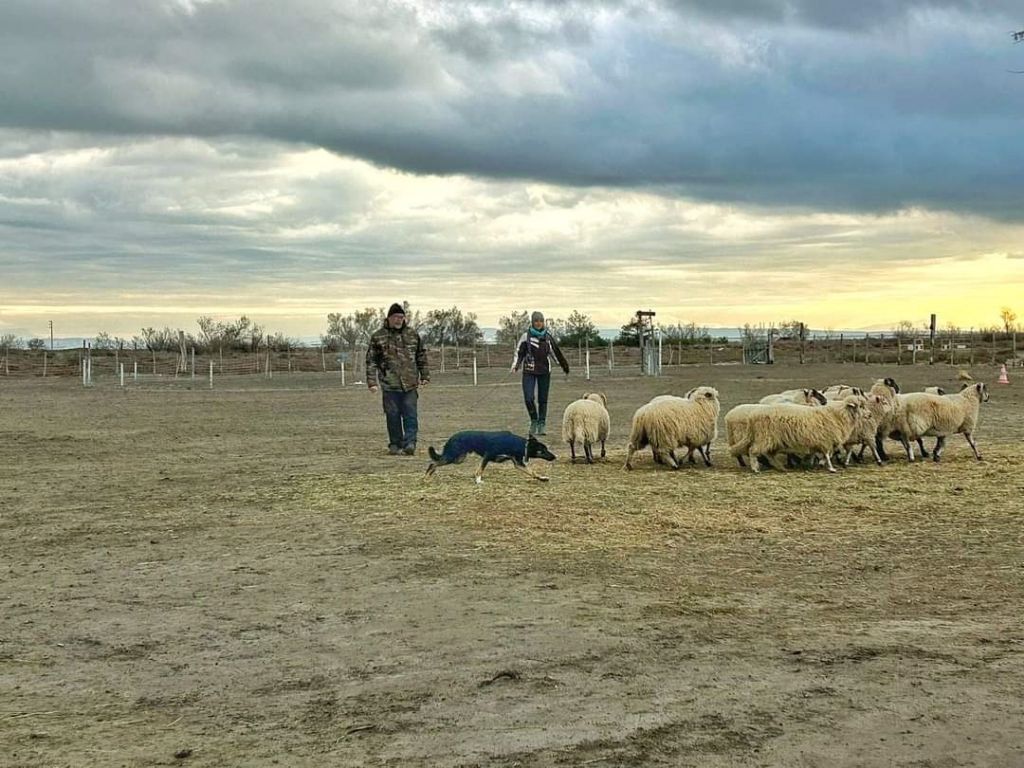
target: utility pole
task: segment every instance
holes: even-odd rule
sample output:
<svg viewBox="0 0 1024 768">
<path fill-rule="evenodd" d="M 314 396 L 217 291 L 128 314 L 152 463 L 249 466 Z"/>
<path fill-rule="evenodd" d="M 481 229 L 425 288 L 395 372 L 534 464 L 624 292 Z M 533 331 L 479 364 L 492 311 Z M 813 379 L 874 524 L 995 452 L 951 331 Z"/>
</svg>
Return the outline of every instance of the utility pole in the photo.
<svg viewBox="0 0 1024 768">
<path fill-rule="evenodd" d="M 50 341 L 50 349 L 52 352 L 54 347 L 53 340 L 53 321 L 51 320 L 49 321 Z"/>
</svg>

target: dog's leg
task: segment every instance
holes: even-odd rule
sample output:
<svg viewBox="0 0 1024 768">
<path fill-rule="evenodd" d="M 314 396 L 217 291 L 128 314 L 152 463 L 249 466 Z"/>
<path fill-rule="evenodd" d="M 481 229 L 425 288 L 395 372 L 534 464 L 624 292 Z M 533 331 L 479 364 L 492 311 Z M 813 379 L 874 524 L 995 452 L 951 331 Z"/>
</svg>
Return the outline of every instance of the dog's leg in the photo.
<svg viewBox="0 0 1024 768">
<path fill-rule="evenodd" d="M 479 485 L 483 483 L 482 476 L 483 472 L 489 461 L 488 457 L 484 456 L 481 460 L 477 470 L 475 474 L 475 483 Z"/>
<path fill-rule="evenodd" d="M 425 477 L 428 479 L 433 477 L 436 469 L 436 462 L 430 462 L 426 471 Z"/>
<path fill-rule="evenodd" d="M 549 480 L 549 477 L 537 474 L 531 466 L 519 460 L 515 460 L 515 466 L 519 469 L 535 479 L 539 481 L 545 482 Z"/>
</svg>

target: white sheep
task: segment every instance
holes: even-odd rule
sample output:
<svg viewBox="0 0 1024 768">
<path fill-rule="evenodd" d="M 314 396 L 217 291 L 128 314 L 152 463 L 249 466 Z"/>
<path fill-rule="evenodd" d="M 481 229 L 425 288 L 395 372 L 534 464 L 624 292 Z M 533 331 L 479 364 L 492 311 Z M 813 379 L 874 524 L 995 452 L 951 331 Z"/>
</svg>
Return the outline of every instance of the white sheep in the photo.
<svg viewBox="0 0 1024 768">
<path fill-rule="evenodd" d="M 765 405 L 783 403 L 796 404 L 808 406 L 817 406 L 822 405 L 826 402 L 823 394 L 814 389 L 807 388 L 788 390 L 778 394 L 766 396 L 757 404 L 745 404 L 735 407 L 728 412 L 725 418 L 727 437 L 730 446 L 740 442 L 749 434 L 749 428 L 746 417 L 748 414 L 756 412 L 755 405 Z M 740 466 L 746 467 L 743 454 L 734 454 Z"/>
<path fill-rule="evenodd" d="M 902 402 L 892 434 L 897 435 L 907 453 L 908 461 L 914 461 L 914 454 L 911 442 L 925 436 L 933 436 L 937 438 L 933 454 L 934 461 L 938 462 L 948 436 L 960 433 L 964 435 L 977 460 L 982 460 L 973 436 L 979 416 L 980 404 L 989 400 L 989 394 L 985 383 L 976 383 L 965 387 L 961 392 L 951 395 L 937 395 L 924 392 L 901 395 Z"/>
<path fill-rule="evenodd" d="M 875 440 L 876 456 L 884 461 L 889 458 L 885 450 L 883 441 L 893 430 L 902 405 L 900 397 L 900 388 L 894 379 L 888 377 L 883 379 L 877 379 L 867 393 L 870 396 L 876 395 L 886 398 L 892 404 L 892 408 L 879 423 Z M 858 459 L 863 459 L 864 449 L 861 449 Z"/>
<path fill-rule="evenodd" d="M 815 408 L 787 404 L 757 405 L 745 414 L 749 433 L 737 442 L 730 444 L 730 451 L 737 457 L 745 455 L 753 472 L 759 472 L 758 457 L 765 456 L 778 469 L 784 468 L 775 455 L 781 453 L 803 456 L 822 456 L 829 472 L 836 472 L 830 457 L 850 440 L 852 435 L 860 434 L 865 430 L 874 431 L 875 423 L 873 415 L 865 406 L 863 398 L 849 397 L 842 401 Z"/>
<path fill-rule="evenodd" d="M 599 441 L 601 445 L 601 458 L 607 457 L 605 444 L 610 432 L 610 418 L 607 408 L 607 396 L 603 393 L 585 393 L 581 399 L 571 402 L 564 411 L 562 423 L 562 439 L 570 445 L 571 462 L 576 463 L 575 445 L 577 441 L 582 442 L 586 463 L 593 464 L 592 446 Z"/>
<path fill-rule="evenodd" d="M 717 421 L 720 410 L 718 391 L 711 387 L 702 386 L 690 391 L 689 398 L 670 396 L 659 396 L 637 410 L 633 417 L 630 437 L 627 446 L 626 469 L 632 469 L 632 455 L 650 445 L 656 463 L 666 464 L 677 470 L 679 463 L 674 451 L 682 447 L 699 450 L 706 465 L 711 466 L 710 452 L 706 449 L 717 435 Z"/>
<path fill-rule="evenodd" d="M 859 445 L 863 449 L 869 449 L 876 463 L 880 465 L 882 460 L 878 453 L 875 441 L 877 434 L 877 425 L 888 420 L 895 407 L 892 400 L 878 394 L 847 396 L 857 398 L 870 413 L 872 418 L 868 420 L 860 420 L 844 446 L 843 451 L 837 454 L 844 466 L 848 466 L 852 453 L 852 449 Z"/>
<path fill-rule="evenodd" d="M 812 406 L 823 405 L 827 402 L 825 395 L 816 389 L 809 388 L 787 390 L 780 393 L 764 396 L 759 402 L 759 404 L 774 404 L 787 403 Z"/>
<path fill-rule="evenodd" d="M 821 391 L 828 401 L 841 400 L 851 395 L 864 396 L 865 394 L 864 390 L 859 387 L 852 386 L 844 384 L 833 384 Z"/>
</svg>

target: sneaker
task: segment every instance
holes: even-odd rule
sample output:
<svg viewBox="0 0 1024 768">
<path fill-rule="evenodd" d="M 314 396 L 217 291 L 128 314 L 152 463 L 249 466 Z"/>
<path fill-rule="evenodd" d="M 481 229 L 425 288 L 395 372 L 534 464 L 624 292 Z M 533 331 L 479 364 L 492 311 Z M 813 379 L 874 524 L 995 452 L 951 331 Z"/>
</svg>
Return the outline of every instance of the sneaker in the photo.
<svg viewBox="0 0 1024 768">
<path fill-rule="evenodd" d="M 537 434 L 538 426 L 538 421 L 535 419 L 531 419 L 528 435 L 532 436 Z"/>
<path fill-rule="evenodd" d="M 546 435 L 546 421 L 542 419 L 537 421 L 537 425 L 536 434 L 541 435 Z"/>
<path fill-rule="evenodd" d="M 415 444 L 409 444 L 402 449 L 402 453 L 407 456 L 411 456 L 415 454 L 416 448 Z"/>
<path fill-rule="evenodd" d="M 388 454 L 394 456 L 400 454 L 401 450 L 398 445 L 390 445 L 388 448 Z"/>
</svg>

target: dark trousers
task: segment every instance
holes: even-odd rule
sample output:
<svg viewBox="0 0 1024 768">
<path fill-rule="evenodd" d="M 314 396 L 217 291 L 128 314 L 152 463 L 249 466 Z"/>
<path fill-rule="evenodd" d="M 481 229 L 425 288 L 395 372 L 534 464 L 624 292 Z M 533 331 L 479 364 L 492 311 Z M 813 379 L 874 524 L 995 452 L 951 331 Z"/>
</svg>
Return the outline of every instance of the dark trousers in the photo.
<svg viewBox="0 0 1024 768">
<path fill-rule="evenodd" d="M 417 443 L 418 421 L 417 411 L 418 393 L 416 389 L 408 391 L 393 391 L 383 390 L 383 405 L 389 438 L 389 445 L 400 448 Z"/>
<path fill-rule="evenodd" d="M 550 373 L 542 374 L 523 373 L 522 384 L 525 404 L 531 419 L 546 421 L 548 398 L 551 377 Z"/>
</svg>

